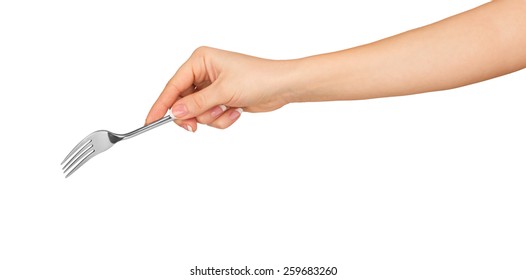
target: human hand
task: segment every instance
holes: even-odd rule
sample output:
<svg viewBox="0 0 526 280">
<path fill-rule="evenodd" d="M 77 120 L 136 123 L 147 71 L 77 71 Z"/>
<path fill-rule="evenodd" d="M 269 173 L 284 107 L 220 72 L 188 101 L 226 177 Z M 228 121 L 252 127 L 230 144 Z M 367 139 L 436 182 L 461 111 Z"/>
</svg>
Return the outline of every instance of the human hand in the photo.
<svg viewBox="0 0 526 280">
<path fill-rule="evenodd" d="M 196 131 L 197 123 L 206 124 L 218 128 L 227 128 L 235 122 L 243 111 L 254 112 L 263 112 L 276 110 L 289 102 L 287 97 L 288 89 L 287 77 L 291 76 L 292 61 L 274 61 L 206 47 L 197 48 L 189 59 L 184 63 L 170 80 L 152 107 L 146 119 L 146 125 L 164 116 L 170 107 L 176 119 L 175 123 L 189 131 Z"/>
</svg>

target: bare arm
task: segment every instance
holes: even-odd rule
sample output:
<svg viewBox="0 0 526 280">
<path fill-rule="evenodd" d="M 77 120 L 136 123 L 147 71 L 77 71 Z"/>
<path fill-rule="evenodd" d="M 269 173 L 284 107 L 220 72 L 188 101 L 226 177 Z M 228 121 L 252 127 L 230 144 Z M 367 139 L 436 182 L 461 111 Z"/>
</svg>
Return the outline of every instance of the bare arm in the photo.
<svg viewBox="0 0 526 280">
<path fill-rule="evenodd" d="M 299 62 L 302 74 L 302 87 L 292 90 L 292 101 L 308 101 L 362 99 L 420 93 L 448 89 L 463 86 L 503 75 L 526 67 L 526 0 L 502 0 L 488 3 L 477 8 L 435 23 L 366 45 L 338 52 L 307 58 Z"/>
<path fill-rule="evenodd" d="M 196 131 L 198 122 L 225 129 L 238 119 L 242 110 L 254 112 L 271 111 L 291 102 L 364 99 L 420 93 L 455 88 L 500 76 L 526 67 L 526 0 L 500 0 L 491 2 L 471 10 L 438 22 L 369 44 L 341 51 L 294 60 L 274 61 L 211 48 L 199 48 L 181 67 L 167 85 L 151 109 L 146 122 L 149 123 L 162 117 L 170 107 L 178 119 L 176 123 L 190 131 Z"/>
</svg>

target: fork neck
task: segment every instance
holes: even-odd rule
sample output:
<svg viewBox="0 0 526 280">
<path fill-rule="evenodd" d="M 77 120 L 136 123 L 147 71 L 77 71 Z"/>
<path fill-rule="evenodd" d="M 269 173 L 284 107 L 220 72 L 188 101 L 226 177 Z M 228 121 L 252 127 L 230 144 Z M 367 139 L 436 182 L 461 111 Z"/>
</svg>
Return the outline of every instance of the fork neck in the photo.
<svg viewBox="0 0 526 280">
<path fill-rule="evenodd" d="M 168 115 L 148 125 L 139 128 L 128 133 L 122 135 L 122 140 L 128 139 L 134 137 L 152 129 L 160 126 L 164 124 L 168 123 L 172 121 L 172 118 Z"/>
</svg>

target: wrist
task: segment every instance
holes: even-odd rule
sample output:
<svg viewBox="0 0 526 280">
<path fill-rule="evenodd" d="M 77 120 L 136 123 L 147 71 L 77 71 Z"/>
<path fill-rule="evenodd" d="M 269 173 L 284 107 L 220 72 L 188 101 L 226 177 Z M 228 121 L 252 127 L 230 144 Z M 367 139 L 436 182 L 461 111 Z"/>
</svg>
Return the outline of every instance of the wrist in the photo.
<svg viewBox="0 0 526 280">
<path fill-rule="evenodd" d="M 272 66 L 268 68 L 271 77 L 270 82 L 273 86 L 271 92 L 275 99 L 280 100 L 280 103 L 286 104 L 296 102 L 300 102 L 298 98 L 300 94 L 298 89 L 301 85 L 301 64 L 298 58 L 293 60 L 271 60 Z"/>
<path fill-rule="evenodd" d="M 282 94 L 287 103 L 303 102 L 304 93 L 308 87 L 305 84 L 306 69 L 305 58 L 297 59 L 282 61 L 285 65 L 286 71 L 285 77 L 282 81 Z"/>
<path fill-rule="evenodd" d="M 287 61 L 288 65 L 288 72 L 286 84 L 284 88 L 284 95 L 289 103 L 298 102 L 310 102 L 334 100 L 339 99 L 339 89 L 334 88 L 336 76 L 340 75 L 338 69 L 342 69 L 341 61 L 334 57 L 333 53 L 314 56 L 291 60 Z"/>
</svg>

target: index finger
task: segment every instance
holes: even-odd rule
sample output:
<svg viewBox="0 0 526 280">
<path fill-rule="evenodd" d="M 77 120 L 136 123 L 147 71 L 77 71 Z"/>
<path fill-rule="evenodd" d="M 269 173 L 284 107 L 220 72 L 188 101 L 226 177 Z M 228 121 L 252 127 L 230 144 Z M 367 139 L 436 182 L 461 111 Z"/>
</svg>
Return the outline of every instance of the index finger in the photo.
<svg viewBox="0 0 526 280">
<path fill-rule="evenodd" d="M 163 90 L 160 95 L 151 108 L 146 119 L 146 124 L 153 122 L 163 117 L 166 113 L 169 108 L 174 104 L 177 99 L 184 91 L 193 86 L 195 78 L 191 65 L 190 60 L 184 63 L 177 71 L 174 76 L 170 79 Z"/>
</svg>

